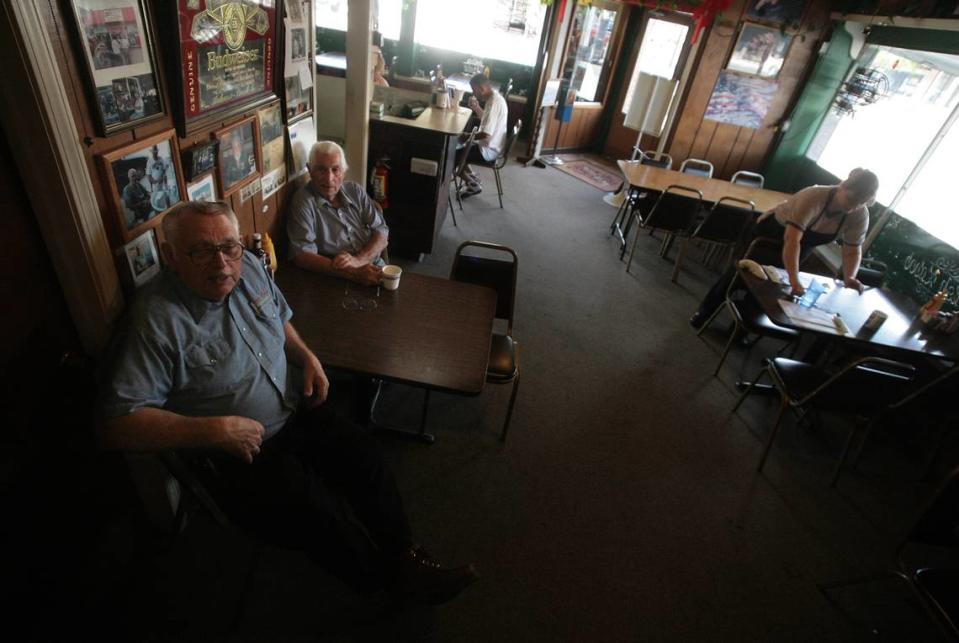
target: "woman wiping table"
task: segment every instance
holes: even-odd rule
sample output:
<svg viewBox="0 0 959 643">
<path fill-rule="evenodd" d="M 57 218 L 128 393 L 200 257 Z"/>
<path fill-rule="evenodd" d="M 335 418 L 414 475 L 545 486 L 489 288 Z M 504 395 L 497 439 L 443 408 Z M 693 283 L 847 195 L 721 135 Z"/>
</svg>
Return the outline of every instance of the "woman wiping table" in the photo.
<svg viewBox="0 0 959 643">
<path fill-rule="evenodd" d="M 862 255 L 862 246 L 868 229 L 869 217 L 867 206 L 873 202 L 878 188 L 878 179 L 874 173 L 861 167 L 850 171 L 848 178 L 836 186 L 813 186 L 805 188 L 771 210 L 761 215 L 746 235 L 746 244 L 759 237 L 782 239 L 781 267 L 785 268 L 794 295 L 802 295 L 805 290 L 799 280 L 799 264 L 814 247 L 830 243 L 841 236 L 843 242 L 842 273 L 845 286 L 862 291 L 863 285 L 857 278 Z M 690 324 L 695 328 L 700 328 L 724 302 L 727 290 L 736 273 L 734 264 L 713 285 L 690 320 Z"/>
</svg>

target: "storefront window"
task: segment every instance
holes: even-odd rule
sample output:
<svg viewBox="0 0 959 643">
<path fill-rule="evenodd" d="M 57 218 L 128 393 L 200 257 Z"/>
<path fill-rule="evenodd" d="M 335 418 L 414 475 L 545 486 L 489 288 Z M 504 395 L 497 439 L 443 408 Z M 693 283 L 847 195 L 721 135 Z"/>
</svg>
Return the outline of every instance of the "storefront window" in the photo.
<svg viewBox="0 0 959 643">
<path fill-rule="evenodd" d="M 345 32 L 347 28 L 348 10 L 348 0 L 315 0 L 315 22 L 317 27 Z M 377 13 L 376 26 L 385 38 L 396 40 L 400 39 L 400 29 L 402 9 L 405 0 L 379 0 L 374 3 L 374 9 Z"/>
</svg>

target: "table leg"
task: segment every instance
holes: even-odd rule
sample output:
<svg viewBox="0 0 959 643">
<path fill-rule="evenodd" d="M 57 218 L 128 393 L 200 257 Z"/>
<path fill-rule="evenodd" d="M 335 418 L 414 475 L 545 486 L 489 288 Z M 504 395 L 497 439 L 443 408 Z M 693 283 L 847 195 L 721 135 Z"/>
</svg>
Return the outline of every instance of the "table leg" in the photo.
<svg viewBox="0 0 959 643">
<path fill-rule="evenodd" d="M 368 422 L 369 427 L 379 431 L 395 434 L 401 437 L 413 439 L 429 444 L 435 443 L 435 435 L 426 432 L 426 427 L 430 389 L 424 389 L 425 394 L 421 414 L 420 424 L 418 429 L 413 429 L 388 425 L 381 422 L 376 418 L 376 407 L 380 397 L 382 389 L 385 384 L 384 380 L 377 380 L 377 387 L 370 408 Z"/>
</svg>

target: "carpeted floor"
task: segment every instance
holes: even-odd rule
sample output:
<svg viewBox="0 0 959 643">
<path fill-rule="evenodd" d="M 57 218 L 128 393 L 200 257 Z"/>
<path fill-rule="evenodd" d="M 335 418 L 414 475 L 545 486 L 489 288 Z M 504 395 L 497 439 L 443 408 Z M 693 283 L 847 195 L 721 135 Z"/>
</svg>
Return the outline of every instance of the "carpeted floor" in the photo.
<svg viewBox="0 0 959 643">
<path fill-rule="evenodd" d="M 478 398 L 433 395 L 429 423 L 439 438 L 432 447 L 381 436 L 380 440 L 398 475 L 417 538 L 442 561 L 474 561 L 484 577 L 455 602 L 430 610 L 397 610 L 380 598 L 360 599 L 300 554 L 262 547 L 199 516 L 165 554 L 130 556 L 121 582 L 110 584 L 90 613 L 100 615 L 106 632 L 125 624 L 130 640 L 331 641 L 868 641 L 929 640 L 931 631 L 904 588 L 889 581 L 845 589 L 828 601 L 818 584 L 875 573 L 893 564 L 894 547 L 931 485 L 917 482 L 921 453 L 907 448 L 895 437 L 877 435 L 859 467 L 832 490 L 827 483 L 841 435 L 839 431 L 800 431 L 785 426 L 762 476 L 754 468 L 777 403 L 761 397 L 749 400 L 739 414 L 731 414 L 737 376 L 754 371 L 762 354 L 779 348 L 764 342 L 750 352 L 734 350 L 718 378 L 710 375 L 724 338 L 725 320 L 699 338 L 685 322 L 713 276 L 691 251 L 678 286 L 668 281 L 672 265 L 658 256 L 659 239 L 641 236 L 632 273 L 626 274 L 607 226 L 614 212 L 593 188 L 562 173 L 509 163 L 503 172 L 505 209 L 499 209 L 493 189 L 466 201 L 457 226 L 444 224 L 436 251 L 420 263 L 404 262 L 404 269 L 445 277 L 454 248 L 465 239 L 508 243 L 521 257 L 515 335 L 522 344 L 522 382 L 507 445 L 497 442 L 510 387 L 492 385 Z M 414 421 L 422 393 L 392 386 L 385 402 L 398 421 Z M 124 552 L 107 541 L 104 550 Z"/>
</svg>

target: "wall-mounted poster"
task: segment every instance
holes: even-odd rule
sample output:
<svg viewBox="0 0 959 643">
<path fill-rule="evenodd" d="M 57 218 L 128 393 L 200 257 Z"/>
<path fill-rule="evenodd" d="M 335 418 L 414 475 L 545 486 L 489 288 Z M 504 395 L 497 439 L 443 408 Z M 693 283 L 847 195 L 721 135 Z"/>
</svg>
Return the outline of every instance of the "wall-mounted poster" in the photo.
<svg viewBox="0 0 959 643">
<path fill-rule="evenodd" d="M 254 117 L 249 117 L 236 124 L 218 131 L 216 135 L 219 142 L 219 172 L 221 191 L 224 198 L 249 183 L 259 175 L 259 153 Z"/>
<path fill-rule="evenodd" d="M 278 102 L 258 111 L 257 115 L 260 132 L 262 168 L 263 175 L 261 180 L 263 197 L 267 198 L 279 189 L 286 181 L 285 144 L 284 129 L 282 119 L 282 110 Z"/>
<path fill-rule="evenodd" d="M 744 18 L 774 23 L 791 27 L 799 25 L 806 5 L 806 0 L 751 0 Z"/>
<path fill-rule="evenodd" d="M 183 152 L 183 163 L 187 181 L 192 181 L 197 177 L 208 172 L 213 169 L 216 163 L 217 155 L 217 141 L 213 140 L 199 144 Z"/>
<path fill-rule="evenodd" d="M 139 287 L 154 277 L 160 270 L 159 256 L 157 250 L 154 231 L 152 229 L 145 232 L 125 245 L 123 249 L 134 285 Z"/>
<path fill-rule="evenodd" d="M 793 37 L 782 33 L 777 29 L 750 23 L 743 23 L 741 32 L 728 62 L 726 69 L 767 78 L 773 78 L 777 77 L 781 68 Z"/>
<path fill-rule="evenodd" d="M 292 177 L 297 177 L 306 172 L 309 152 L 313 145 L 317 140 L 313 118 L 301 120 L 287 127 L 290 144 L 290 150 L 292 162 Z"/>
<path fill-rule="evenodd" d="M 71 0 L 76 37 L 83 52 L 89 95 L 94 106 L 93 113 L 99 135 L 106 136 L 132 127 L 163 115 L 162 93 L 160 89 L 147 13 L 139 0 Z"/>
<path fill-rule="evenodd" d="M 746 77 L 723 70 L 720 73 L 706 109 L 704 118 L 742 127 L 754 129 L 760 128 L 779 86 L 773 81 L 752 77 Z"/>
<path fill-rule="evenodd" d="M 177 40 L 168 46 L 171 71 L 180 96 L 175 111 L 178 133 L 183 137 L 276 99 L 274 81 L 276 72 L 278 16 L 277 0 L 174 0 L 158 4 L 166 8 L 168 15 L 167 24 Z"/>
<path fill-rule="evenodd" d="M 163 213 L 182 200 L 183 180 L 176 147 L 175 131 L 168 131 L 136 141 L 99 157 L 107 186 L 108 196 L 111 200 L 124 240 L 129 241 L 158 224 Z"/>
</svg>

